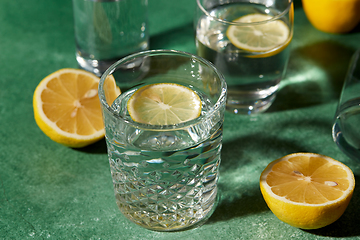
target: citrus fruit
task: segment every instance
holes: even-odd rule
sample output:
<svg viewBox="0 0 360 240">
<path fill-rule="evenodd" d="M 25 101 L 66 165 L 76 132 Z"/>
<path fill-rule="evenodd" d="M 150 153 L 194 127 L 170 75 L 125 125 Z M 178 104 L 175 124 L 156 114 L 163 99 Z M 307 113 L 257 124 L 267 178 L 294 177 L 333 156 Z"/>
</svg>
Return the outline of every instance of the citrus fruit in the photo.
<svg viewBox="0 0 360 240">
<path fill-rule="evenodd" d="M 329 157 L 312 153 L 296 153 L 285 156 L 270 163 L 261 174 L 260 181 L 260 188 L 265 201 L 272 212 L 281 220 L 295 227 L 306 229 L 315 229 L 323 227 L 332 223 L 338 219 L 343 213 L 347 207 L 352 196 L 355 185 L 354 175 L 350 169 L 344 164 Z"/>
<path fill-rule="evenodd" d="M 250 14 L 240 17 L 232 22 L 244 23 L 265 22 L 261 24 L 245 25 L 232 25 L 228 27 L 226 34 L 229 40 L 235 47 L 251 52 L 270 52 L 265 54 L 255 55 L 249 55 L 252 57 L 265 57 L 273 55 L 283 50 L 290 42 L 292 33 L 287 25 L 283 21 L 279 20 L 275 20 L 267 22 L 266 21 L 272 18 L 271 16 L 264 14 Z"/>
<path fill-rule="evenodd" d="M 157 83 L 144 86 L 136 90 L 127 103 L 127 107 L 131 118 L 136 122 L 154 125 L 170 125 L 185 122 L 199 117 L 201 112 L 201 101 L 199 96 L 194 91 L 187 87 L 173 83 Z"/>
<path fill-rule="evenodd" d="M 302 0 L 303 9 L 308 19 L 313 26 L 319 30 L 330 33 L 345 33 L 351 31 L 360 21 L 360 0 Z"/>
<path fill-rule="evenodd" d="M 57 71 L 49 75 L 42 80 L 36 88 L 33 97 L 33 107 L 35 120 L 40 129 L 49 137 L 54 141 L 70 147 L 83 147 L 95 142 L 104 137 L 104 128 L 98 93 L 98 88 L 99 78 L 93 74 L 83 70 L 66 68 Z M 108 96 L 109 100 L 114 99 L 120 94 L 120 90 L 116 87 L 115 83 L 111 84 L 114 78 L 108 78 L 107 86 L 110 90 Z"/>
</svg>

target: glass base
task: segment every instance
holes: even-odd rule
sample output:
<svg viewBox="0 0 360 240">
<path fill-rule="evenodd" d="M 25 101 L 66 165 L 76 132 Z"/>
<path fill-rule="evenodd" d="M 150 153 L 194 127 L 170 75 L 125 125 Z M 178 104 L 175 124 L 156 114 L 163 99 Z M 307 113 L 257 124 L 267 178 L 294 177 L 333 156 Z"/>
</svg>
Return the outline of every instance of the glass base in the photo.
<svg viewBox="0 0 360 240">
<path fill-rule="evenodd" d="M 359 106 L 360 102 L 358 98 L 344 103 L 342 106 L 340 106 L 336 114 L 335 120 L 332 128 L 332 132 L 333 140 L 342 151 L 351 158 L 355 160 L 360 160 L 360 142 L 359 138 L 360 110 Z"/>
<path fill-rule="evenodd" d="M 360 150 L 355 148 L 348 143 L 343 135 L 342 130 L 341 132 L 340 124 L 337 122 L 335 122 L 332 129 L 332 133 L 334 142 L 335 142 L 342 152 L 343 152 L 349 157 L 356 160 L 360 160 Z"/>
<path fill-rule="evenodd" d="M 265 98 L 257 100 L 252 99 L 248 100 L 247 100 L 243 98 L 239 98 L 239 96 L 233 96 L 230 94 L 232 93 L 228 94 L 228 99 L 226 105 L 226 110 L 235 114 L 239 114 L 248 115 L 265 112 L 272 104 L 275 100 L 276 94 L 273 94 Z"/>
<path fill-rule="evenodd" d="M 113 64 L 121 58 L 123 57 L 119 57 L 117 58 L 106 60 L 101 60 L 87 59 L 83 57 L 78 53 L 76 53 L 76 59 L 78 63 L 79 67 L 85 70 L 93 73 L 99 77 L 104 73 L 106 69 L 107 69 Z"/>
<path fill-rule="evenodd" d="M 131 215 L 124 211 L 122 204 L 117 201 L 118 206 L 120 210 L 124 215 L 126 217 L 132 222 L 140 226 L 153 231 L 164 232 L 168 232 L 183 231 L 192 229 L 200 227 L 206 223 L 208 219 L 212 216 L 220 200 L 220 194 L 216 190 L 215 197 L 208 205 L 204 211 L 202 217 L 194 218 L 190 221 L 181 223 L 181 222 L 176 223 L 172 222 L 175 218 L 180 216 L 164 213 L 157 216 L 153 216 L 151 221 L 156 221 L 165 222 L 165 219 L 170 216 L 168 224 L 162 224 L 155 226 L 156 225 L 150 226 L 149 224 L 145 224 L 146 220 L 143 220 L 147 218 L 139 215 L 136 217 Z M 146 210 L 141 213 L 146 215 Z M 140 216 L 139 220 L 135 219 Z M 174 227 L 170 227 L 171 224 Z"/>
</svg>

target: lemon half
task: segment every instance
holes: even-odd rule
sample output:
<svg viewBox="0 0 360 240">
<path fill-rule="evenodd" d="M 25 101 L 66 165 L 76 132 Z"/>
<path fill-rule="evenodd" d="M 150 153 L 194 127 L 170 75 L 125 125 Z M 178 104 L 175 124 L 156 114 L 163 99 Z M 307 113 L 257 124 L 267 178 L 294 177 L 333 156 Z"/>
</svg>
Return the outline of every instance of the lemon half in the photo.
<svg viewBox="0 0 360 240">
<path fill-rule="evenodd" d="M 338 219 L 344 212 L 348 205 L 353 193 L 355 185 L 355 180 L 352 171 L 344 164 L 329 157 L 312 153 L 294 153 L 286 156 L 272 162 L 268 165 L 262 173 L 260 179 L 260 188 L 263 196 L 270 210 L 281 220 L 295 227 L 306 229 L 315 229 L 323 227 L 332 223 Z"/>
<path fill-rule="evenodd" d="M 83 70 L 66 68 L 56 71 L 43 79 L 36 88 L 33 97 L 33 107 L 35 120 L 40 129 L 49 137 L 56 142 L 73 148 L 83 147 L 95 142 L 104 137 L 104 128 L 98 93 L 99 78 L 93 74 Z M 120 93 L 120 89 L 116 87 L 116 83 L 108 83 L 115 80 L 108 77 L 106 86 L 108 88 L 107 101 L 113 101 Z"/>
</svg>

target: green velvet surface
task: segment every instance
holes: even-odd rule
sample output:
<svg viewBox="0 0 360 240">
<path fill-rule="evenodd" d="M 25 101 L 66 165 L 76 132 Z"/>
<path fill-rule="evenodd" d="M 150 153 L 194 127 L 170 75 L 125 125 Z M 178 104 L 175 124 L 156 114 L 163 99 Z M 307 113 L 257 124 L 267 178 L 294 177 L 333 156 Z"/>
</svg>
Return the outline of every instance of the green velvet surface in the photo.
<svg viewBox="0 0 360 240">
<path fill-rule="evenodd" d="M 40 80 L 57 69 L 68 67 L 77 68 L 73 28 L 72 5 L 70 0 L 9 0 L 0 2 L 0 199 L 0 239 L 360 239 L 359 221 L 360 217 L 360 188 L 356 186 L 353 198 L 343 216 L 333 224 L 318 230 L 306 231 L 292 227 L 278 220 L 266 206 L 259 189 L 259 175 L 268 163 L 284 155 L 296 152 L 314 152 L 330 156 L 347 164 L 354 171 L 357 186 L 360 178 L 360 161 L 351 160 L 338 149 L 331 136 L 331 128 L 338 99 L 351 56 L 360 45 L 360 35 L 359 28 L 348 34 L 338 35 L 323 33 L 312 27 L 306 18 L 299 0 L 295 2 L 295 25 L 291 56 L 286 77 L 282 82 L 280 91 L 272 107 L 265 113 L 252 116 L 234 115 L 226 112 L 224 127 L 224 136 L 219 185 L 221 199 L 217 208 L 207 223 L 198 228 L 186 231 L 168 233 L 156 232 L 144 229 L 128 221 L 120 212 L 116 206 L 104 140 L 82 149 L 71 149 L 53 142 L 40 131 L 33 118 L 32 94 Z M 150 49 L 175 49 L 195 53 L 193 18 L 195 0 L 149 0 Z"/>
</svg>

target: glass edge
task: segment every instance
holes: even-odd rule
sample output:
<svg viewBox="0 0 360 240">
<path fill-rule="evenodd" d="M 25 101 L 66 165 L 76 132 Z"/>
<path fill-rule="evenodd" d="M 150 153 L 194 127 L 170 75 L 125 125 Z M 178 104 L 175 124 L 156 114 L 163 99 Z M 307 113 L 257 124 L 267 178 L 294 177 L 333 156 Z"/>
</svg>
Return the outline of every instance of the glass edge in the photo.
<svg viewBox="0 0 360 240">
<path fill-rule="evenodd" d="M 202 6 L 200 2 L 202 0 L 196 0 L 197 5 L 202 12 L 206 15 L 213 19 L 215 21 L 230 25 L 241 26 L 257 25 L 262 24 L 273 21 L 282 17 L 286 14 L 290 12 L 293 7 L 293 0 L 289 0 L 289 3 L 287 7 L 279 14 L 267 20 L 263 21 L 249 23 L 233 22 L 227 21 L 223 19 L 218 18 L 210 15 L 210 13 Z M 251 3 L 253 2 L 248 2 Z"/>
<path fill-rule="evenodd" d="M 227 91 L 227 85 L 224 77 L 222 73 L 218 71 L 214 65 L 209 61 L 201 57 L 194 54 L 182 51 L 174 50 L 160 49 L 155 50 L 149 50 L 143 51 L 129 55 L 119 60 L 110 66 L 102 75 L 99 81 L 98 92 L 100 102 L 102 111 L 106 110 L 110 114 L 115 117 L 137 128 L 146 130 L 159 131 L 177 130 L 187 128 L 197 124 L 205 119 L 211 118 L 215 113 L 216 111 L 221 110 L 222 106 L 225 110 Z M 214 105 L 211 109 L 206 116 L 201 116 L 195 119 L 185 122 L 177 124 L 169 125 L 153 125 L 135 122 L 131 122 L 127 120 L 116 115 L 116 114 L 107 103 L 103 89 L 103 84 L 107 76 L 113 73 L 117 66 L 132 59 L 143 56 L 149 55 L 149 54 L 154 56 L 157 55 L 170 54 L 179 54 L 190 58 L 194 58 L 198 61 L 212 68 L 216 74 L 221 80 L 221 91 L 220 95 Z"/>
</svg>

